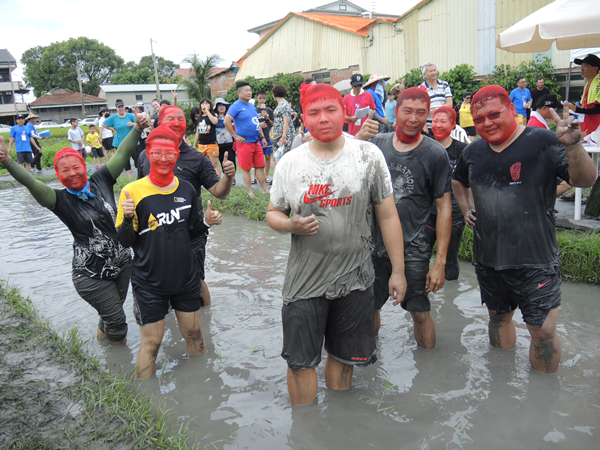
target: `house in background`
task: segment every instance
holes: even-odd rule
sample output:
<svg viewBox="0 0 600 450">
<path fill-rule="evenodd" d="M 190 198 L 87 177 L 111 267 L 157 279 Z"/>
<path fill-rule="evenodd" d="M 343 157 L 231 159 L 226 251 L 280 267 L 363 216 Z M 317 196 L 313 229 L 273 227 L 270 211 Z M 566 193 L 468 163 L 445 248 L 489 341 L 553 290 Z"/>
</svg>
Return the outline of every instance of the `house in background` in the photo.
<svg viewBox="0 0 600 450">
<path fill-rule="evenodd" d="M 213 100 L 219 97 L 225 97 L 226 92 L 234 85 L 237 74 L 239 70 L 239 66 L 237 62 L 233 61 L 229 67 L 212 69 L 209 75 L 209 81 L 211 92 L 211 97 Z"/>
<path fill-rule="evenodd" d="M 65 88 L 53 88 L 44 95 L 29 103 L 29 107 L 32 113 L 40 116 L 40 121 L 53 121 L 60 124 L 71 118 L 77 118 L 82 119 L 86 117 L 94 117 L 98 115 L 100 109 L 106 107 L 106 100 L 92 95 L 84 94 L 84 102 L 85 114 L 83 114 L 81 99 L 81 94 Z"/>
<path fill-rule="evenodd" d="M 116 112 L 115 103 L 117 99 L 121 99 L 125 104 L 126 108 L 135 106 L 137 102 L 142 102 L 147 105 L 150 105 L 153 99 L 157 98 L 156 84 L 123 84 L 121 85 L 101 85 L 99 86 L 97 95 L 106 99 L 107 106 L 111 113 Z M 177 92 L 178 96 L 178 103 L 188 103 L 189 99 L 186 92 L 178 88 L 178 84 L 159 84 L 159 88 L 162 99 L 168 99 L 173 105 L 173 96 L 172 92 Z"/>
<path fill-rule="evenodd" d="M 423 0 L 403 14 L 395 17 L 364 11 L 349 11 L 354 5 L 349 2 L 337 2 L 300 13 L 292 12 L 275 24 L 271 23 L 248 30 L 262 37 L 238 62 L 241 67 L 235 79 L 242 79 L 251 76 L 262 79 L 281 73 L 297 73 L 331 84 L 350 77 L 353 72 L 386 74 L 394 80 L 427 62 L 434 62 L 441 73 L 464 63 L 472 65 L 478 75 L 490 75 L 498 64 L 516 64 L 533 59 L 537 54 L 528 53 L 520 54 L 508 53 L 495 47 L 496 35 L 552 1 L 543 0 L 500 1 L 494 0 Z M 569 51 L 560 51 L 554 48 L 540 55 L 549 57 L 558 70 L 569 67 Z M 347 11 L 335 10 L 345 6 Z"/>
<path fill-rule="evenodd" d="M 12 72 L 17 68 L 17 62 L 7 49 L 0 49 L 0 123 L 11 125 L 16 123 L 15 119 L 17 114 L 29 114 L 26 102 L 17 102 L 16 94 L 26 94 L 30 90 L 21 88 L 20 82 L 16 81 L 12 82 Z"/>
</svg>

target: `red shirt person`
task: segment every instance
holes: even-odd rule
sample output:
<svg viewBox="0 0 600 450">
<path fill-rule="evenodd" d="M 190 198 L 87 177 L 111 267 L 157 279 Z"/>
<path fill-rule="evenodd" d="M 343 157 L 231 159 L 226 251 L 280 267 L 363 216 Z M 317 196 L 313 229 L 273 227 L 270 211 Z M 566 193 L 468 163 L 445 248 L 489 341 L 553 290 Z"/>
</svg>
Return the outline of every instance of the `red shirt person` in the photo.
<svg viewBox="0 0 600 450">
<path fill-rule="evenodd" d="M 360 74 L 353 74 L 351 78 L 352 92 L 348 94 L 343 98 L 343 102 L 346 109 L 345 123 L 348 123 L 348 133 L 354 136 L 360 131 L 362 123 L 364 119 L 360 119 L 355 116 L 357 110 L 368 107 L 372 110 L 376 109 L 375 103 L 370 93 L 364 91 L 362 87 L 364 83 L 364 77 Z"/>
</svg>

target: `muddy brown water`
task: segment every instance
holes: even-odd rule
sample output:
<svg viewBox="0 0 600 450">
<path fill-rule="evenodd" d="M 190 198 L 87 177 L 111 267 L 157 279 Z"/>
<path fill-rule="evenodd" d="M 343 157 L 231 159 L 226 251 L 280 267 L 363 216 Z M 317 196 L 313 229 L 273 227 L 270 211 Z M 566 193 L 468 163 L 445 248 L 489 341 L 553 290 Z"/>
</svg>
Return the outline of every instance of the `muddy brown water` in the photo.
<svg viewBox="0 0 600 450">
<path fill-rule="evenodd" d="M 431 297 L 438 345 L 432 352 L 416 348 L 409 315 L 387 303 L 382 311 L 382 327 L 379 339 L 379 361 L 372 366 L 354 371 L 353 387 L 348 392 L 333 392 L 324 386 L 322 361 L 319 371 L 319 391 L 316 403 L 295 409 L 290 407 L 286 385 L 286 364 L 280 356 L 282 341 L 280 312 L 281 292 L 290 237 L 277 234 L 263 224 L 228 215 L 210 236 L 206 269 L 214 305 L 202 311 L 202 328 L 209 350 L 207 354 L 191 358 L 185 357 L 185 345 L 172 314 L 168 315 L 166 336 L 157 363 L 158 376 L 140 384 L 140 389 L 164 400 L 177 419 L 196 432 L 200 445 L 226 449 L 344 449 L 348 448 L 409 449 L 599 449 L 600 426 L 600 288 L 570 283 L 563 284 L 563 299 L 558 326 L 563 352 L 558 375 L 544 375 L 531 370 L 528 360 L 529 335 L 518 311 L 516 315 L 518 339 L 516 351 L 499 351 L 488 345 L 486 310 L 480 305 L 478 289 L 472 266 L 461 264 L 461 278 Z M 110 364 L 132 369 L 139 343 L 139 331 L 133 317 L 130 293 L 125 305 L 129 326 L 128 345 L 114 349 L 94 340 L 97 313 L 77 296 L 70 279 L 72 237 L 52 213 L 40 207 L 23 188 L 0 191 L 0 276 L 22 287 L 23 293 L 30 296 L 43 316 L 63 330 L 78 326 L 83 337 L 89 340 L 88 349 Z"/>
</svg>

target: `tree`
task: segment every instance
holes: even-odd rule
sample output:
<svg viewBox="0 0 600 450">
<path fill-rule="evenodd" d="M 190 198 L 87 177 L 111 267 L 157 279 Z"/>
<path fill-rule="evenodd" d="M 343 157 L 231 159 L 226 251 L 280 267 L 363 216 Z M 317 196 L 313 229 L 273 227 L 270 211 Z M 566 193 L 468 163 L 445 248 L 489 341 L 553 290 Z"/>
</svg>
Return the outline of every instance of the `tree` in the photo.
<svg viewBox="0 0 600 450">
<path fill-rule="evenodd" d="M 422 73 L 420 68 L 415 68 L 403 76 L 398 78 L 394 83 L 389 84 L 389 88 L 393 87 L 396 83 L 401 83 L 404 78 L 405 82 L 405 88 L 414 87 L 418 87 L 424 80 Z"/>
<path fill-rule="evenodd" d="M 35 95 L 39 97 L 49 90 L 55 87 L 63 87 L 78 92 L 79 88 L 77 76 L 77 63 L 80 67 L 83 92 L 92 95 L 96 95 L 99 85 L 109 83 L 112 78 L 125 61 L 116 54 L 114 50 L 94 39 L 79 37 L 60 42 L 56 42 L 44 47 L 40 46 L 29 49 L 24 53 L 21 61 L 24 66 L 24 80 L 27 85 L 33 88 Z"/>
<path fill-rule="evenodd" d="M 502 87 L 509 93 L 517 87 L 517 79 L 522 76 L 526 78 L 528 88 L 534 88 L 539 77 L 543 77 L 545 81 L 545 85 L 549 90 L 551 94 L 558 94 L 559 90 L 554 74 L 554 67 L 550 58 L 538 55 L 531 61 L 525 61 L 514 67 L 507 65 L 505 70 L 504 65 L 495 66 L 493 75 L 482 81 L 482 86 L 491 85 L 498 85 Z"/>
<path fill-rule="evenodd" d="M 263 89 L 267 95 L 266 105 L 274 110 L 277 106 L 272 94 L 272 90 L 273 86 L 279 84 L 285 86 L 287 90 L 286 99 L 295 111 L 301 112 L 300 103 L 300 85 L 304 82 L 304 78 L 299 74 L 289 74 L 279 73 L 271 77 L 259 80 L 251 76 L 241 80 L 249 83 L 255 98 L 258 91 Z M 232 103 L 238 99 L 236 86 L 234 84 L 227 92 L 225 96 L 225 100 Z"/>
<path fill-rule="evenodd" d="M 132 61 L 127 62 L 117 74 L 111 80 L 112 84 L 155 84 L 154 67 L 151 54 L 141 58 L 139 64 Z M 174 78 L 170 75 L 177 66 L 174 62 L 161 57 L 156 57 L 157 61 L 157 69 L 159 76 L 159 82 L 164 83 L 173 82 Z"/>
<path fill-rule="evenodd" d="M 216 67 L 218 63 L 223 60 L 217 54 L 209 55 L 203 60 L 199 59 L 197 55 L 195 53 L 182 61 L 191 65 L 191 66 L 189 75 L 180 79 L 179 84 L 179 88 L 183 88 L 187 93 L 189 98 L 199 102 L 203 97 L 211 97 L 211 94 L 209 82 L 209 75 L 211 70 Z"/>
</svg>

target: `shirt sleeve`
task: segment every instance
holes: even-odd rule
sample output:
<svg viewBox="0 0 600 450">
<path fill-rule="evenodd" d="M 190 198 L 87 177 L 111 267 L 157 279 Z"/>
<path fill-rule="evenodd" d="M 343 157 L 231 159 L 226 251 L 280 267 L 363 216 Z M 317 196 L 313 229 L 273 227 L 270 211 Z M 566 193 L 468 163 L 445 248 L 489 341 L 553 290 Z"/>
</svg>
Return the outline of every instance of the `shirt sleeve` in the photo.
<svg viewBox="0 0 600 450">
<path fill-rule="evenodd" d="M 393 194 L 393 190 L 390 173 L 383 153 L 377 148 L 373 146 L 372 153 L 375 161 L 373 165 L 373 169 L 371 179 L 372 180 L 370 192 L 371 201 L 376 204 L 378 204 L 388 197 Z"/>
<path fill-rule="evenodd" d="M 433 178 L 434 182 L 433 190 L 434 198 L 442 198 L 447 192 L 451 192 L 451 179 L 452 171 L 450 167 L 449 159 L 447 154 L 445 151 L 438 155 L 435 162 Z"/>
<path fill-rule="evenodd" d="M 444 88 L 445 96 L 446 98 L 454 96 L 452 94 L 452 92 L 449 83 L 446 82 L 445 89 Z"/>
<path fill-rule="evenodd" d="M 107 127 L 113 127 L 113 117 L 115 116 L 111 116 L 107 118 L 102 122 L 102 125 L 105 125 Z"/>
<path fill-rule="evenodd" d="M 212 188 L 216 184 L 220 181 L 220 177 L 217 174 L 212 163 L 208 157 L 204 157 L 201 159 L 200 170 L 200 174 L 202 182 L 203 187 L 208 190 Z"/>
<path fill-rule="evenodd" d="M 278 210 L 285 211 L 291 208 L 290 200 L 285 187 L 285 181 L 287 177 L 283 174 L 287 171 L 287 165 L 286 163 L 290 157 L 286 155 L 277 166 L 277 170 L 274 172 L 273 181 L 270 194 L 270 199 L 273 206 Z"/>
<path fill-rule="evenodd" d="M 465 156 L 467 152 L 463 151 L 458 159 L 457 163 L 454 169 L 453 175 L 453 179 L 458 181 L 467 187 L 470 187 L 468 176 L 468 165 Z"/>
</svg>

